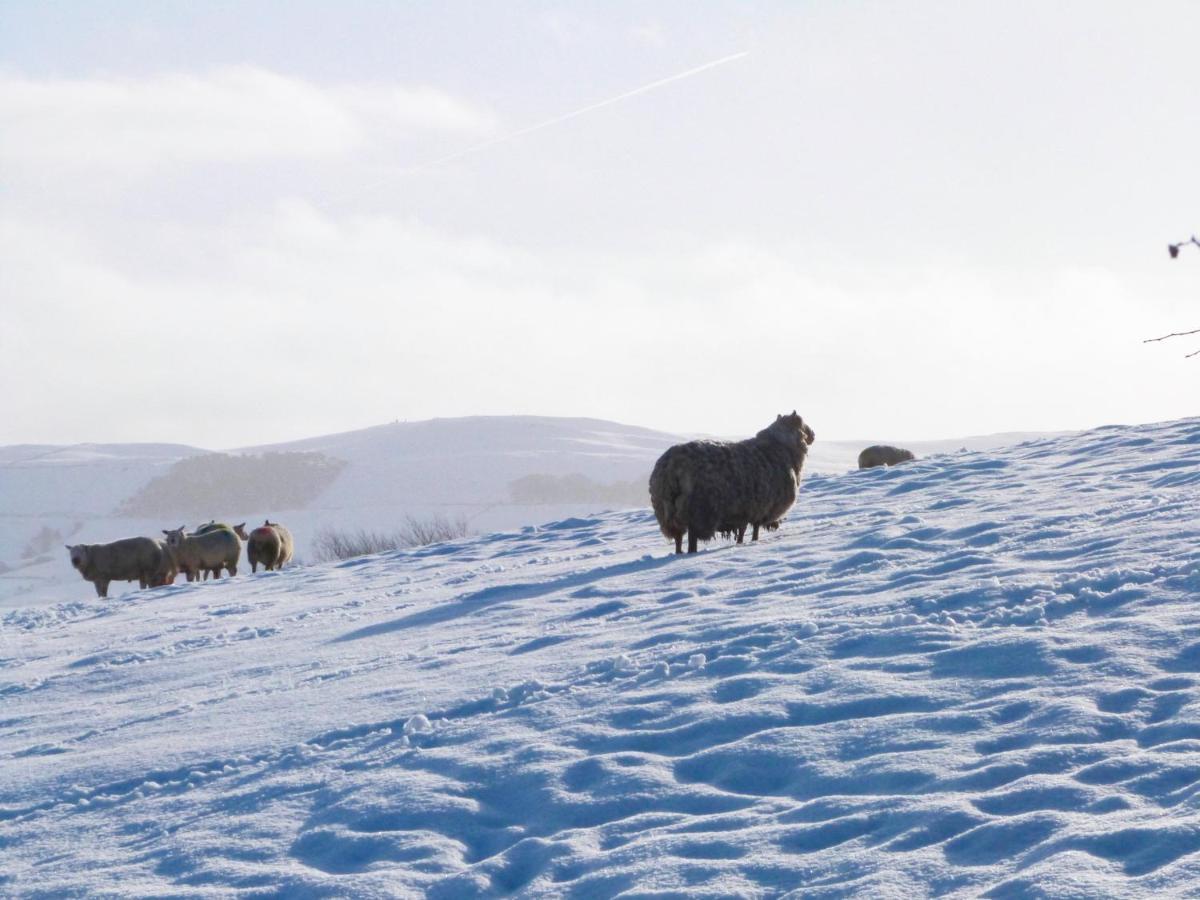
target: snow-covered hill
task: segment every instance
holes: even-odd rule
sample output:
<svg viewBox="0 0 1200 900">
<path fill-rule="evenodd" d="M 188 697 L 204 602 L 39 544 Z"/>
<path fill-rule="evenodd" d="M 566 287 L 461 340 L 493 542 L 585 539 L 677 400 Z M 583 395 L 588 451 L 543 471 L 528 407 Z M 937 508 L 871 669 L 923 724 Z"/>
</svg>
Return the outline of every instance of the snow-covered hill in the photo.
<svg viewBox="0 0 1200 900">
<path fill-rule="evenodd" d="M 88 595 L 69 563 L 62 543 L 105 542 L 137 534 L 158 536 L 161 529 L 213 519 L 256 522 L 267 516 L 287 523 L 297 537 L 299 559 L 309 556 L 312 538 L 322 529 L 394 531 L 408 516 L 465 518 L 473 532 L 508 530 L 545 521 L 635 505 L 638 501 L 513 502 L 509 484 L 522 477 L 583 475 L 595 483 L 644 482 L 661 451 L 685 437 L 596 419 L 509 416 L 456 418 L 392 424 L 283 444 L 244 448 L 230 452 L 316 451 L 345 464 L 331 485 L 304 508 L 211 508 L 200 517 L 182 507 L 152 518 L 117 515 L 121 503 L 181 459 L 209 452 L 185 445 L 159 444 L 0 447 L 0 608 Z M 818 441 L 808 464 L 809 472 L 840 472 L 855 467 L 857 454 L 867 442 Z M 910 444 L 919 455 L 1013 444 L 1025 436 L 1007 435 Z"/>
<path fill-rule="evenodd" d="M 1193 896 L 1200 879 L 1200 522 L 1200 419 L 1161 425 L 1107 429 L 884 469 L 806 478 L 799 505 L 782 529 L 756 545 L 713 544 L 698 556 L 672 557 L 647 511 L 612 513 L 334 565 L 4 612 L 0 634 L 0 894 L 12 895 L 305 897 L 638 896 Z"/>
</svg>

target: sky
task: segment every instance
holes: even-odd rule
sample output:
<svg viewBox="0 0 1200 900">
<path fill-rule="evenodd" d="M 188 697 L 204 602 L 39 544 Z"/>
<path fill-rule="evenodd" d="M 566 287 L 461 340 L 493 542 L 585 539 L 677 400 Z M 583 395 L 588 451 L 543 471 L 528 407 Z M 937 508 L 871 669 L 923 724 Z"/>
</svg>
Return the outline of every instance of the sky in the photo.
<svg viewBox="0 0 1200 900">
<path fill-rule="evenodd" d="M 904 440 L 1153 421 L 1195 415 L 1200 339 L 1143 344 L 1142 338 L 1200 326 L 1200 251 L 1169 260 L 1165 246 L 1200 230 L 1200 123 L 1193 84 L 1200 4 L 1087 2 L 481 3 L 304 2 L 37 4 L 0 0 L 0 444 L 161 441 L 221 448 L 288 440 L 402 420 L 481 414 L 585 415 L 685 433 L 748 435 L 795 407 L 822 437 Z M 638 89 L 737 54 L 745 54 L 642 92 Z"/>
</svg>

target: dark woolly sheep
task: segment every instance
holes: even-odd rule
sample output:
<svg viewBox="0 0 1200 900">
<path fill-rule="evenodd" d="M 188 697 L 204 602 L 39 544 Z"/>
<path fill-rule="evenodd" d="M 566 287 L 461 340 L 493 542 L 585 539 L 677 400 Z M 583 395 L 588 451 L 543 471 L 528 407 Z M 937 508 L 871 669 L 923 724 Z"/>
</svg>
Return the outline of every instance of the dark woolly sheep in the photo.
<svg viewBox="0 0 1200 900">
<path fill-rule="evenodd" d="M 649 479 L 651 502 L 663 534 L 675 541 L 676 554 L 682 552 L 682 535 L 688 534 L 688 553 L 696 553 L 698 541 L 708 541 L 718 533 L 734 537 L 741 544 L 747 526 L 753 526 L 753 540 L 757 540 L 760 526 L 774 530 L 795 501 L 802 468 L 809 446 L 816 439 L 813 431 L 794 410 L 790 415 L 778 415 L 774 423 L 750 439 L 738 442 L 695 441 L 670 447 L 658 460 Z"/>
<path fill-rule="evenodd" d="M 294 542 L 290 531 L 283 525 L 265 520 L 263 525 L 246 534 L 243 524 L 236 527 L 237 535 L 247 542 L 247 558 L 252 568 L 252 572 L 256 572 L 258 563 L 262 563 L 267 571 L 281 569 L 284 564 L 292 560 L 294 549 Z"/>
<path fill-rule="evenodd" d="M 859 455 L 858 460 L 859 469 L 865 469 L 883 466 L 889 466 L 915 459 L 915 455 L 908 450 L 888 445 L 874 445 L 864 449 Z"/>
<path fill-rule="evenodd" d="M 168 583 L 167 578 L 174 579 L 174 561 L 172 553 L 163 541 L 144 537 L 133 537 L 105 544 L 93 544 L 67 545 L 72 565 L 86 580 L 92 582 L 99 597 L 105 598 L 111 581 L 138 581 L 141 588 Z"/>
</svg>

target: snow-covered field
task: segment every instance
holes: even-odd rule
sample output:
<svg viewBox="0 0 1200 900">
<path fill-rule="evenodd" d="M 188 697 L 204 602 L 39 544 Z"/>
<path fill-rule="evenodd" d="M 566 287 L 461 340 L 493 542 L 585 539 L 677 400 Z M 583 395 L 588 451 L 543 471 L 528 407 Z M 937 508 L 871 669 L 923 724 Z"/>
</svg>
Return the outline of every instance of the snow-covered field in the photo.
<svg viewBox="0 0 1200 900">
<path fill-rule="evenodd" d="M 1160 425 L 1112 428 L 838 476 L 806 476 L 799 504 L 781 530 L 755 545 L 712 544 L 698 556 L 672 557 L 648 510 L 611 513 L 333 565 L 0 612 L 0 895 L 19 896 L 471 897 L 515 892 L 539 896 L 919 896 L 930 894 L 1000 897 L 1195 896 L 1200 879 L 1200 522 L 1200 419 Z"/>
</svg>

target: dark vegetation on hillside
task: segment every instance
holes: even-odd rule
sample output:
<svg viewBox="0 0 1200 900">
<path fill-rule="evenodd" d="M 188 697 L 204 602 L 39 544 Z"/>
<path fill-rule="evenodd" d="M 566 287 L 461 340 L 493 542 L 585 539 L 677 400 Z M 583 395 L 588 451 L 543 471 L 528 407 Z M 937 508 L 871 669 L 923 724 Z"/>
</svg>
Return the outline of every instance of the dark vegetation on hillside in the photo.
<svg viewBox="0 0 1200 900">
<path fill-rule="evenodd" d="M 508 487 L 511 503 L 518 504 L 601 503 L 617 508 L 644 507 L 649 505 L 647 477 L 604 483 L 596 481 L 580 473 L 573 473 L 568 475 L 533 474 L 521 477 L 509 483 Z"/>
<path fill-rule="evenodd" d="M 211 517 L 215 511 L 291 510 L 304 508 L 327 488 L 346 465 L 344 461 L 315 452 L 269 452 L 257 455 L 209 454 L 183 459 L 175 463 L 167 473 L 151 481 L 122 503 L 117 511 L 118 515 L 141 517 L 169 515 Z"/>
</svg>

